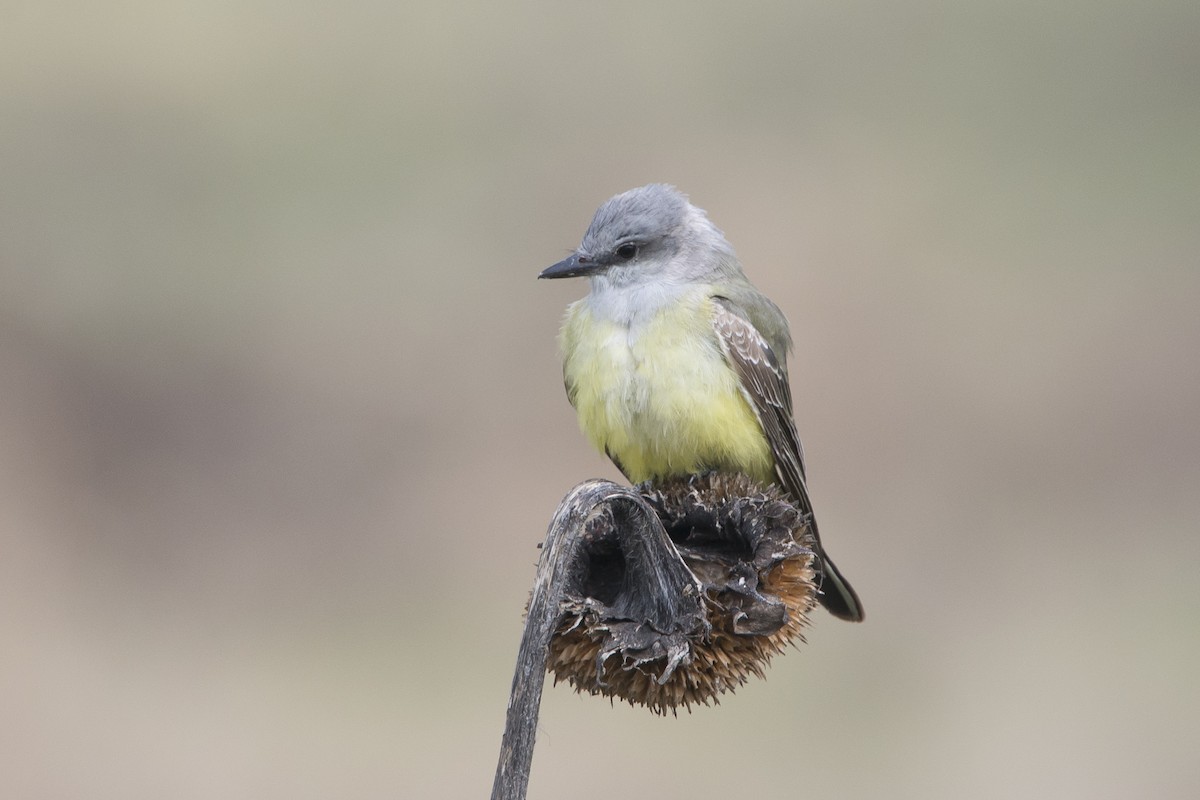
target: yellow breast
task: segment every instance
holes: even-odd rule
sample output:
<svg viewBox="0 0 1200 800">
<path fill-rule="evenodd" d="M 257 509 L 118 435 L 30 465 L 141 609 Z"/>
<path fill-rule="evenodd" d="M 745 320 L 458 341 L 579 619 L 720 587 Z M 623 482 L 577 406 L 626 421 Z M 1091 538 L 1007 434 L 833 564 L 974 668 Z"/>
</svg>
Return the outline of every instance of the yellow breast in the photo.
<svg viewBox="0 0 1200 800">
<path fill-rule="evenodd" d="M 772 455 L 762 429 L 722 351 L 711 326 L 712 302 L 706 293 L 696 293 L 630 325 L 598 317 L 583 300 L 570 307 L 561 336 L 565 380 L 582 429 L 595 446 L 618 461 L 629 480 L 637 481 L 701 473 L 710 469 L 745 472 L 757 480 L 770 483 L 774 479 Z"/>
</svg>

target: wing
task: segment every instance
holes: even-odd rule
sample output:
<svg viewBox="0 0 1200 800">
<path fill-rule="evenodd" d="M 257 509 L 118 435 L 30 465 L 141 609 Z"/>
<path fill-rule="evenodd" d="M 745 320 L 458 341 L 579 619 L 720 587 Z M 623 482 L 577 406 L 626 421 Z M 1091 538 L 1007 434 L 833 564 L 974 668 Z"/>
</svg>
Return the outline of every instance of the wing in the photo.
<svg viewBox="0 0 1200 800">
<path fill-rule="evenodd" d="M 806 483 L 806 471 L 802 446 L 794 424 L 790 389 L 785 370 L 768 342 L 729 299 L 714 296 L 713 326 L 725 356 L 738 375 L 742 388 L 764 431 L 774 458 L 776 477 L 802 512 L 812 515 L 813 509 Z M 812 529 L 826 580 L 820 601 L 836 616 L 853 621 L 863 620 L 862 605 L 854 591 L 821 547 L 815 516 L 812 516 Z"/>
<path fill-rule="evenodd" d="M 812 508 L 806 485 L 806 470 L 802 445 L 794 424 L 790 388 L 785 372 L 770 345 L 752 324 L 740 314 L 728 299 L 715 297 L 713 325 L 725 355 L 737 374 L 747 397 L 767 437 L 775 462 L 776 473 L 780 483 L 807 514 Z"/>
</svg>

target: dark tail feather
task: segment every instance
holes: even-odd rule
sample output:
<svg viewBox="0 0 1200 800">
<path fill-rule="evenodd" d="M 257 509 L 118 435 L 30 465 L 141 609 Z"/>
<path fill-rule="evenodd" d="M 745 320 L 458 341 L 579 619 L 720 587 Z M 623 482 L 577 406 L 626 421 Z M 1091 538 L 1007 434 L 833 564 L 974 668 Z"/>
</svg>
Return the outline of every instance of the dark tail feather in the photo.
<svg viewBox="0 0 1200 800">
<path fill-rule="evenodd" d="M 820 602 L 834 616 L 848 621 L 859 622 L 865 618 L 863 607 L 856 593 L 834 564 L 823 551 L 819 553 L 823 568 L 824 578 L 821 589 Z"/>
</svg>

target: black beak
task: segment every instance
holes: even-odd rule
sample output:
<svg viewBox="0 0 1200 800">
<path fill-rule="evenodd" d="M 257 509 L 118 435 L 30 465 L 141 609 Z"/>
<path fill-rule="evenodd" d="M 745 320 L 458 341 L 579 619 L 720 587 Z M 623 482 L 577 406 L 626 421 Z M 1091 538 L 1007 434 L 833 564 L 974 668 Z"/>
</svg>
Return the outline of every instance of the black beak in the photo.
<svg viewBox="0 0 1200 800">
<path fill-rule="evenodd" d="M 586 276 L 594 274 L 602 270 L 604 265 L 598 263 L 585 256 L 581 256 L 577 253 L 547 268 L 539 274 L 538 278 L 550 279 Z"/>
</svg>

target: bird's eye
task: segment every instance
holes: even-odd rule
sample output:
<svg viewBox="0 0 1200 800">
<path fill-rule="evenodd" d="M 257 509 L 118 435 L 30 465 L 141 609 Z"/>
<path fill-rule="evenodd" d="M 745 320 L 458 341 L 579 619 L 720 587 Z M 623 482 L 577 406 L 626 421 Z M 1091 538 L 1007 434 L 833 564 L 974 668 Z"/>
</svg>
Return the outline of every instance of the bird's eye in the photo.
<svg viewBox="0 0 1200 800">
<path fill-rule="evenodd" d="M 616 250 L 616 254 L 622 259 L 627 261 L 630 260 L 636 256 L 638 251 L 637 245 L 633 243 L 626 243 L 619 246 Z"/>
</svg>

